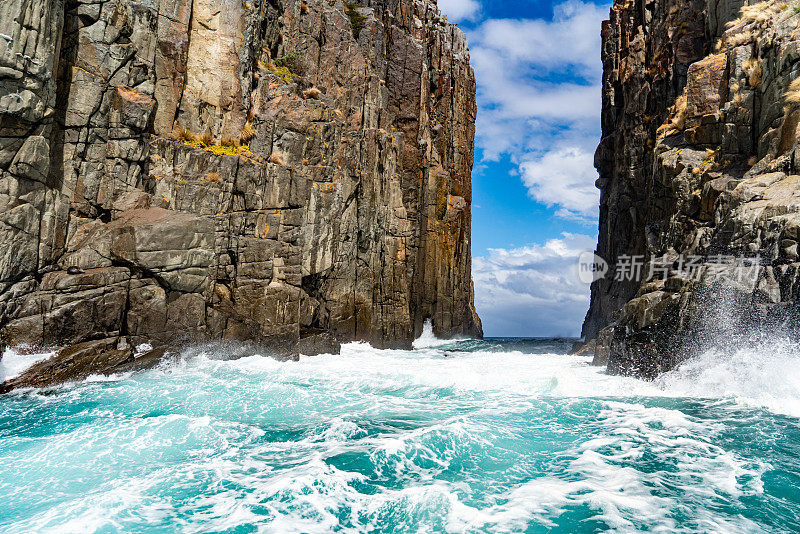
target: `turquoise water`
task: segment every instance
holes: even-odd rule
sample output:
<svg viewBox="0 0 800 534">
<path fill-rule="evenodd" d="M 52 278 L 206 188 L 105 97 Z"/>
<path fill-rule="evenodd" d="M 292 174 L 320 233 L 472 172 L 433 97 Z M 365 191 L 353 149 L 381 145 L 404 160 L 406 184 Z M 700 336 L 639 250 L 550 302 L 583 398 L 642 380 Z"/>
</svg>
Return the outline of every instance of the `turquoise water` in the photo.
<svg viewBox="0 0 800 534">
<path fill-rule="evenodd" d="M 716 532 L 800 531 L 800 358 L 790 345 L 778 342 L 727 354 L 709 352 L 655 383 L 606 376 L 584 358 L 564 355 L 567 343 L 539 341 L 438 342 L 426 335 L 413 351 L 381 351 L 362 344 L 346 345 L 341 356 L 303 357 L 300 362 L 280 362 L 258 355 L 227 362 L 222 348 L 197 350 L 170 367 L 129 376 L 98 378 L 46 392 L 17 392 L 0 398 L 0 531 L 5 532 L 589 532 L 607 531 Z M 7 352 L 2 373 L 17 373 L 33 357 Z"/>
</svg>

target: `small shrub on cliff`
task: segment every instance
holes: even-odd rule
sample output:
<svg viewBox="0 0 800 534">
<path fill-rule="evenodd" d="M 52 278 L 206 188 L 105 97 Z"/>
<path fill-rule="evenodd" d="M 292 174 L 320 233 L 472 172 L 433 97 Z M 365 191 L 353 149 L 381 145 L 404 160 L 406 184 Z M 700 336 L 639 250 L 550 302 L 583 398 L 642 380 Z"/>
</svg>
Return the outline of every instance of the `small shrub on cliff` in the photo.
<svg viewBox="0 0 800 534">
<path fill-rule="evenodd" d="M 716 159 L 718 155 L 721 148 L 714 150 L 710 149 L 706 149 L 706 156 L 699 166 L 692 169 L 692 173 L 696 175 L 701 174 L 706 171 L 715 169 L 717 165 Z"/>
<path fill-rule="evenodd" d="M 270 61 L 269 62 L 259 61 L 259 68 L 261 68 L 269 71 L 287 83 L 291 83 L 293 76 L 293 72 L 289 65 L 295 60 L 288 56 L 293 56 L 290 54 L 277 59 L 274 62 Z"/>
<path fill-rule="evenodd" d="M 274 60 L 274 64 L 279 68 L 287 68 L 291 72 L 296 73 L 300 72 L 302 66 L 300 62 L 301 56 L 299 52 L 292 52 L 285 55 Z"/>
<path fill-rule="evenodd" d="M 219 143 L 216 143 L 209 130 L 201 137 L 197 137 L 193 135 L 185 136 L 182 140 L 183 143 L 194 148 L 211 152 L 218 155 L 228 155 L 249 157 L 253 156 L 248 146 L 242 146 L 238 140 L 231 138 L 222 138 Z"/>
<path fill-rule="evenodd" d="M 307 4 L 305 3 L 307 2 L 302 2 L 301 5 L 300 9 L 300 13 L 304 15 L 309 13 L 309 9 Z"/>
<path fill-rule="evenodd" d="M 358 12 L 357 8 L 360 7 L 356 4 L 348 2 L 345 3 L 346 10 L 345 11 L 350 20 L 352 32 L 356 40 L 358 39 L 361 31 L 366 26 L 367 17 Z"/>
<path fill-rule="evenodd" d="M 219 155 L 244 156 L 252 159 L 253 155 L 248 146 L 224 146 L 220 144 L 206 144 L 201 141 L 189 141 L 185 144 L 194 148 L 207 151 Z"/>
<path fill-rule="evenodd" d="M 272 73 L 279 77 L 287 83 L 291 83 L 292 78 L 292 74 L 290 70 L 286 67 L 278 67 L 272 66 L 270 69 Z"/>
</svg>

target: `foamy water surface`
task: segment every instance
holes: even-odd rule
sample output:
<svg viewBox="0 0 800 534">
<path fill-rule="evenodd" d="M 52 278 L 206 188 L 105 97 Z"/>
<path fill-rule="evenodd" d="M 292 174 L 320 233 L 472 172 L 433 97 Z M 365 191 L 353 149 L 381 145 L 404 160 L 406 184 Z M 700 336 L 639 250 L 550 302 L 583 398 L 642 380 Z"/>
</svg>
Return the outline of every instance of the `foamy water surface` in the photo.
<svg viewBox="0 0 800 534">
<path fill-rule="evenodd" d="M 134 375 L 94 379 L 44 392 L 21 391 L 0 398 L 0 532 L 546 532 L 649 531 L 672 532 L 779 532 L 800 530 L 800 353 L 787 342 L 766 342 L 740 351 L 708 352 L 655 382 L 608 376 L 583 357 L 565 355 L 568 343 L 556 340 L 439 341 L 426 334 L 411 351 L 376 350 L 365 344 L 348 344 L 339 356 L 302 357 L 300 362 L 280 362 L 258 354 L 228 362 L 218 349 L 192 352 L 175 365 Z M 7 351 L 0 368 L 5 378 L 24 370 L 37 356 Z"/>
</svg>

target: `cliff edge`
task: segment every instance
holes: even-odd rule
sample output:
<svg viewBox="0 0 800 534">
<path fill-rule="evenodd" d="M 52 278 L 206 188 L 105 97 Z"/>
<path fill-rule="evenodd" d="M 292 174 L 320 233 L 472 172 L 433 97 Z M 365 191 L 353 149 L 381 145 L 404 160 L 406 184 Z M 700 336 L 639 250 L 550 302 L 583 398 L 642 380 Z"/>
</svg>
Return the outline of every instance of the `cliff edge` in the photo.
<svg viewBox="0 0 800 534">
<path fill-rule="evenodd" d="M 735 0 L 617 0 L 603 29 L 603 137 L 596 156 L 601 196 L 598 254 L 612 265 L 608 274 L 592 285 L 591 306 L 583 328 L 587 339 L 597 339 L 596 361 L 608 364 L 609 372 L 651 377 L 672 368 L 703 345 L 726 343 L 761 332 L 798 338 L 800 208 L 800 6 L 796 3 L 770 0 L 758 3 Z M 644 270 L 640 276 L 619 268 L 637 261 Z"/>
<path fill-rule="evenodd" d="M 250 340 L 282 351 L 327 352 L 343 341 L 364 340 L 380 347 L 407 347 L 429 318 L 438 336 L 482 335 L 473 304 L 470 247 L 471 178 L 475 113 L 475 80 L 464 35 L 441 15 L 434 2 L 418 0 L 366 0 L 357 4 L 333 0 L 6 0 L 0 6 L 0 335 L 5 343 L 62 345 L 119 339 L 121 344 L 171 344 L 221 339 Z"/>
</svg>

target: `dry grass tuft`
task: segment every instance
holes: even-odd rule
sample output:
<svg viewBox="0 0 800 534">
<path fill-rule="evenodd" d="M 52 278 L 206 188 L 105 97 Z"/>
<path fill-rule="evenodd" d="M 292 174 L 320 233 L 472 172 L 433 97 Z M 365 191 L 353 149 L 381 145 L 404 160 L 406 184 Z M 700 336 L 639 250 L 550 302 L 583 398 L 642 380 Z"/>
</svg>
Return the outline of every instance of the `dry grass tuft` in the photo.
<svg viewBox="0 0 800 534">
<path fill-rule="evenodd" d="M 757 88 L 761 84 L 762 80 L 763 72 L 760 61 L 753 59 L 752 64 L 748 61 L 745 65 L 745 71 L 747 74 L 749 83 L 752 88 Z"/>
<path fill-rule="evenodd" d="M 179 142 L 184 142 L 193 141 L 197 140 L 196 136 L 187 130 L 179 126 L 176 126 L 172 134 L 172 139 Z"/>
<path fill-rule="evenodd" d="M 727 23 L 726 26 L 729 30 L 723 38 L 723 45 L 732 48 L 754 42 L 761 36 L 766 29 L 789 16 L 794 9 L 790 10 L 786 0 L 766 0 L 755 4 L 743 6 L 740 10 L 738 18 Z"/>
<path fill-rule="evenodd" d="M 311 87 L 311 88 L 304 90 L 302 93 L 303 98 L 308 99 L 318 99 L 322 95 L 322 91 L 315 87 Z"/>
<path fill-rule="evenodd" d="M 270 162 L 277 165 L 284 166 L 286 165 L 284 156 L 281 152 L 277 152 L 275 151 L 270 155 L 269 159 L 269 163 Z"/>
<path fill-rule="evenodd" d="M 247 121 L 244 125 L 240 134 L 240 141 L 243 145 L 247 143 L 256 136 L 256 130 L 253 126 L 251 122 Z"/>
<path fill-rule="evenodd" d="M 204 177 L 205 181 L 212 183 L 220 183 L 223 181 L 222 180 L 218 172 L 211 172 Z"/>
<path fill-rule="evenodd" d="M 770 13 L 769 9 L 772 2 L 766 1 L 751 5 L 746 5 L 741 8 L 740 13 L 741 21 L 746 24 L 766 22 L 769 18 Z"/>
<path fill-rule="evenodd" d="M 240 146 L 240 141 L 229 137 L 225 137 L 221 139 L 220 145 L 224 147 L 236 147 Z"/>
<path fill-rule="evenodd" d="M 207 146 L 211 146 L 214 145 L 214 139 L 210 131 L 208 129 L 198 140 L 199 140 L 199 142 Z"/>
<path fill-rule="evenodd" d="M 734 95 L 731 100 L 734 105 L 739 106 L 743 100 L 743 96 L 741 91 L 741 87 L 739 83 L 735 82 L 730 87 L 730 93 Z"/>
<path fill-rule="evenodd" d="M 671 117 L 670 124 L 671 128 L 678 130 L 683 130 L 685 126 L 687 110 L 687 98 L 685 94 L 682 94 L 677 100 L 671 111 Z"/>
<path fill-rule="evenodd" d="M 669 110 L 669 117 L 657 130 L 657 137 L 662 138 L 673 135 L 683 130 L 685 127 L 687 108 L 687 98 L 685 92 L 677 98 L 674 105 Z"/>
<path fill-rule="evenodd" d="M 309 13 L 309 8 L 305 1 L 301 2 L 300 13 L 304 15 Z"/>
<path fill-rule="evenodd" d="M 784 98 L 787 103 L 794 104 L 800 104 L 800 78 L 796 78 L 791 84 L 788 91 L 784 94 Z"/>
<path fill-rule="evenodd" d="M 750 42 L 754 41 L 757 36 L 757 34 L 751 30 L 746 30 L 739 33 L 734 34 L 726 38 L 726 45 L 731 48 L 735 48 Z"/>
<path fill-rule="evenodd" d="M 761 25 L 771 22 L 776 16 L 786 10 L 787 6 L 786 2 L 777 0 L 766 0 L 755 4 L 743 6 L 740 10 L 740 17 L 727 23 L 726 26 L 729 28 L 737 26 L 741 24 L 748 25 L 754 24 Z"/>
</svg>

